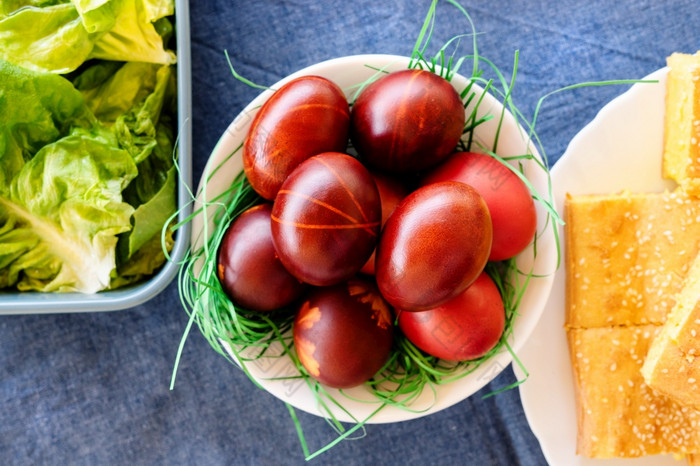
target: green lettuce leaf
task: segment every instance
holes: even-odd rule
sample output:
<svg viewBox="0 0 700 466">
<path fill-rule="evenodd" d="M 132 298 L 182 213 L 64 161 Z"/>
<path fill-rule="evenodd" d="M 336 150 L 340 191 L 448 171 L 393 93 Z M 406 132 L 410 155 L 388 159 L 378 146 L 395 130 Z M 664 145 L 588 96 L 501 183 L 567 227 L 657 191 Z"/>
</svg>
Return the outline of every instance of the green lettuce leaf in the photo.
<svg viewBox="0 0 700 466">
<path fill-rule="evenodd" d="M 119 117 L 128 112 L 136 105 L 140 105 L 156 89 L 158 69 L 162 66 L 141 62 L 131 62 L 125 63 L 102 61 L 88 68 L 73 81 L 74 85 L 81 90 L 89 108 L 102 123 L 112 125 Z M 169 67 L 164 65 L 165 69 L 169 71 Z M 106 72 L 111 74 L 105 76 Z"/>
<path fill-rule="evenodd" d="M 21 227 L 18 223 L 16 216 L 11 216 L 8 209 L 0 208 L 0 289 L 14 285 L 18 281 L 20 272 L 26 267 L 32 251 L 35 250 L 39 242 L 38 237 L 29 229 Z"/>
<path fill-rule="evenodd" d="M 154 22 L 159 19 L 174 14 L 174 0 L 111 0 L 119 3 L 119 11 L 112 29 L 100 37 L 95 43 L 89 58 L 98 58 L 107 60 L 130 61 L 139 61 L 162 64 L 174 64 L 176 60 L 174 52 L 164 49 L 163 39 L 154 26 Z"/>
<path fill-rule="evenodd" d="M 34 72 L 0 60 L 0 123 L 0 194 L 6 193 L 10 186 L 10 182 L 23 166 L 41 147 L 66 135 L 74 127 L 91 127 L 97 122 L 87 107 L 81 93 L 72 87 L 70 82 L 62 77 L 51 74 Z"/>
<path fill-rule="evenodd" d="M 66 3 L 70 3 L 70 0 L 2 0 L 0 3 L 0 19 L 11 14 L 24 7 L 46 7 Z"/>
<path fill-rule="evenodd" d="M 121 148 L 127 151 L 136 162 L 139 174 L 124 191 L 124 199 L 136 209 L 132 219 L 132 230 L 120 236 L 117 252 L 117 264 L 130 263 L 129 270 L 140 267 L 135 262 L 154 263 L 150 253 L 136 253 L 154 237 L 159 236 L 162 227 L 176 210 L 176 173 L 173 160 L 174 144 L 173 122 L 176 105 L 176 89 L 175 76 L 170 66 L 135 62 L 127 62 L 107 76 L 104 69 L 106 62 L 100 62 L 86 69 L 74 79 L 74 84 L 81 89 L 89 107 L 100 120 L 111 127 Z M 151 248 L 153 253 L 159 253 L 158 248 Z"/>
<path fill-rule="evenodd" d="M 153 238 L 160 238 L 160 234 L 163 227 L 168 221 L 176 209 L 176 201 L 175 197 L 177 178 L 175 166 L 168 171 L 166 180 L 157 193 L 146 202 L 138 206 L 133 215 L 133 229 L 127 234 L 122 236 L 118 245 L 119 258 L 125 263 L 138 251 Z M 150 257 L 146 260 L 150 263 Z"/>
<path fill-rule="evenodd" d="M 117 13 L 115 10 L 115 2 L 111 0 L 71 0 L 79 14 L 85 28 L 89 33 L 102 32 L 108 31 L 114 27 L 116 20 Z"/>
<path fill-rule="evenodd" d="M 19 2 L 11 1 L 12 6 L 19 5 L 18 9 L 8 13 L 8 6 L 1 7 L 4 14 L 0 17 L 0 58 L 30 69 L 64 74 L 75 70 L 87 60 L 95 58 L 117 61 L 136 61 L 163 64 L 173 64 L 176 60 L 175 53 L 165 49 L 163 40 L 154 23 L 164 17 L 174 14 L 174 0 L 75 0 L 71 3 L 41 2 L 37 1 Z"/>
<path fill-rule="evenodd" d="M 162 109 L 166 99 L 171 82 L 171 68 L 167 66 L 160 66 L 156 72 L 156 83 L 151 93 L 144 99 L 136 104 L 116 120 L 114 130 L 121 146 L 131 153 L 137 164 L 146 160 L 158 145 L 157 138 L 158 126 Z M 166 156 L 171 159 L 170 154 Z"/>
<path fill-rule="evenodd" d="M 139 281 L 150 276 L 158 270 L 166 261 L 164 250 L 170 251 L 174 244 L 174 230 L 171 228 L 167 228 L 162 239 L 160 235 L 155 235 L 142 246 L 124 263 L 118 264 L 117 273 L 112 279 L 111 286 L 113 289 L 125 286 Z"/>
<path fill-rule="evenodd" d="M 164 112 L 167 118 L 176 114 L 177 91 L 174 72 L 171 66 L 137 62 L 120 63 L 115 67 L 115 62 L 101 61 L 87 68 L 73 79 L 74 86 L 81 91 L 90 110 L 102 123 L 108 126 L 115 125 L 113 129 L 118 136 L 120 145 L 128 150 L 138 162 L 144 160 L 154 148 L 153 140 L 157 137 L 157 127 Z M 169 127 L 173 121 L 168 121 Z"/>
<path fill-rule="evenodd" d="M 79 70 L 66 76 L 71 80 L 76 89 L 82 92 L 85 97 L 89 105 L 89 100 L 90 96 L 87 92 L 95 92 L 94 90 L 105 83 L 117 73 L 124 63 L 113 61 L 94 61 Z"/>
<path fill-rule="evenodd" d="M 2 236 L 2 243 L 7 252 L 2 255 L 4 262 L 10 262 L 5 280 L 21 290 L 97 292 L 109 286 L 112 274 L 116 267 L 116 246 L 119 234 L 131 230 L 131 219 L 134 209 L 122 199 L 122 191 L 137 174 L 136 166 L 127 152 L 116 147 L 113 136 L 108 130 L 88 132 L 77 128 L 73 133 L 41 149 L 22 169 L 11 185 L 9 197 L 0 196 L 0 219 L 13 223 L 14 239 Z M 10 249 L 16 250 L 13 257 Z"/>
<path fill-rule="evenodd" d="M 174 138 L 172 118 L 169 103 L 175 96 L 174 77 L 169 67 L 164 66 L 157 69 L 156 84 L 151 94 L 118 118 L 113 128 L 121 147 L 129 152 L 137 164 L 139 174 L 124 191 L 124 199 L 137 209 L 133 217 L 133 230 L 127 234 L 122 235 L 118 248 L 118 261 L 131 263 L 130 269 L 139 268 L 139 261 L 149 265 L 153 263 L 153 254 L 160 256 L 161 251 L 156 248 L 145 248 L 151 252 L 134 255 L 155 237 L 159 239 L 161 229 L 176 210 L 176 194 L 177 174 L 174 162 Z"/>
<path fill-rule="evenodd" d="M 37 71 L 51 71 L 57 73 L 66 73 L 79 67 L 89 56 L 94 46 L 95 37 L 88 33 L 81 22 L 78 12 L 71 3 L 39 7 L 28 7 L 22 8 L 0 20 L 0 57 L 15 64 Z"/>
</svg>

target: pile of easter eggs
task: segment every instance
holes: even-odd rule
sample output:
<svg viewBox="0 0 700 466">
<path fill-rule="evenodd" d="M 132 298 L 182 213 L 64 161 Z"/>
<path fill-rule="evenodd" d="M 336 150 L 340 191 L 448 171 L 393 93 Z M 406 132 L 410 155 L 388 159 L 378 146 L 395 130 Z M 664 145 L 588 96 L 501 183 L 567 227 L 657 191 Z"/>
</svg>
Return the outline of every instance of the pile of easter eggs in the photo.
<svg viewBox="0 0 700 466">
<path fill-rule="evenodd" d="M 219 247 L 217 259 L 219 281 L 230 300 L 241 309 L 264 312 L 290 306 L 297 311 L 293 326 L 294 348 L 307 374 L 330 387 L 345 388 L 365 383 L 386 364 L 397 331 L 429 355 L 454 362 L 483 356 L 497 344 L 505 327 L 505 310 L 498 288 L 484 270 L 487 262 L 511 259 L 532 242 L 536 228 L 535 206 L 529 189 L 511 169 L 488 154 L 458 151 L 465 124 L 465 108 L 459 93 L 442 77 L 427 70 L 409 69 L 385 74 L 364 88 L 351 105 L 342 90 L 333 82 L 320 76 L 306 76 L 291 80 L 274 92 L 257 112 L 244 143 L 242 157 L 247 180 L 264 201 L 239 215 L 229 226 Z"/>
</svg>

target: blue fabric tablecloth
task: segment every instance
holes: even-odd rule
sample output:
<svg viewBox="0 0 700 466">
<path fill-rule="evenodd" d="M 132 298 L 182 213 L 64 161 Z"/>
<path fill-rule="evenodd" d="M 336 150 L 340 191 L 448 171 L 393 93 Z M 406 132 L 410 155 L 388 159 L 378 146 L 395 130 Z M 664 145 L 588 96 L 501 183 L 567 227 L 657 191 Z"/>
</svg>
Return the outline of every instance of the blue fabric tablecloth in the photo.
<svg viewBox="0 0 700 466">
<path fill-rule="evenodd" d="M 274 397 L 256 388 L 243 373 L 215 353 L 195 330 L 185 346 L 174 391 L 168 387 L 177 349 L 187 322 L 175 282 L 157 297 L 132 309 L 113 312 L 49 315 L 0 316 L 0 464 L 85 464 L 89 465 L 136 464 L 205 465 L 234 464 L 304 464 L 304 456 L 286 407 Z M 259 91 L 235 80 L 223 54 L 227 50 L 238 72 L 254 82 L 267 86 L 290 73 L 321 60 L 360 53 L 410 54 L 430 1 L 198 0 L 191 2 L 194 179 L 198 179 L 211 150 L 232 119 Z M 616 1 L 536 0 L 527 2 L 462 0 L 477 25 L 479 51 L 508 75 L 512 70 L 516 49 L 520 56 L 513 100 L 526 117 L 532 117 L 538 99 L 548 92 L 574 83 L 626 78 L 640 78 L 665 65 L 665 57 L 675 51 L 692 53 L 700 48 L 700 11 L 696 0 L 659 1 L 655 0 Z M 417 464 L 538 465 L 547 463 L 524 415 L 516 389 L 483 400 L 482 395 L 512 383 L 516 379 L 509 367 L 482 391 L 451 408 L 424 418 L 395 424 L 367 426 L 365 438 L 344 441 L 311 462 L 322 464 Z M 582 88 L 554 95 L 544 102 L 536 127 L 551 164 L 562 155 L 571 139 L 606 102 L 628 89 L 626 85 Z M 436 45 L 468 30 L 464 18 L 446 2 L 440 2 L 433 40 Z M 319 448 L 336 437 L 324 420 L 298 412 L 311 450 Z"/>
</svg>

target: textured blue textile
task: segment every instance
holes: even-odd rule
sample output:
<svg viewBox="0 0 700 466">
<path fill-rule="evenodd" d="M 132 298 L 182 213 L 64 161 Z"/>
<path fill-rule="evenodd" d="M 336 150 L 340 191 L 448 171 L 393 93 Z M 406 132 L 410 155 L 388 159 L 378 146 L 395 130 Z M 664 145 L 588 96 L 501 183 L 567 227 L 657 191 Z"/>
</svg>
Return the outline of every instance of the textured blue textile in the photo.
<svg viewBox="0 0 700 466">
<path fill-rule="evenodd" d="M 174 283 L 163 294 L 133 309 L 106 313 L 0 317 L 0 463 L 14 465 L 37 464 L 157 464 L 186 465 L 255 464 L 268 465 L 305 463 L 294 426 L 283 403 L 253 386 L 246 376 L 216 354 L 195 330 L 186 344 L 174 392 L 168 388 L 175 355 L 188 318 L 181 307 Z M 256 83 L 267 85 L 298 69 L 328 58 L 361 53 L 410 54 L 430 1 L 346 0 L 302 0 L 290 1 L 198 0 L 191 2 L 194 179 L 198 179 L 209 154 L 231 120 L 259 92 L 233 79 L 223 52 L 227 49 L 238 72 Z M 665 57 L 674 51 L 693 52 L 700 49 L 700 10 L 695 0 L 661 1 L 653 0 L 618 1 L 538 0 L 526 2 L 465 0 L 461 4 L 471 13 L 479 34 L 479 50 L 507 74 L 512 70 L 515 50 L 520 50 L 514 101 L 527 117 L 532 117 L 538 99 L 548 92 L 578 82 L 641 77 L 665 65 Z M 482 400 L 481 395 L 515 381 L 510 367 L 478 394 L 442 412 L 417 420 L 389 425 L 368 425 L 365 439 L 344 441 L 311 463 L 326 464 L 422 464 L 533 465 L 545 464 L 538 442 L 528 427 L 516 389 Z M 562 92 L 545 101 L 536 127 L 552 164 L 561 156 L 571 138 L 611 99 L 625 90 L 628 86 L 606 86 Z M 433 43 L 440 44 L 452 36 L 466 31 L 464 19 L 444 1 L 439 7 Z M 312 451 L 334 439 L 334 433 L 322 419 L 299 412 Z"/>
</svg>

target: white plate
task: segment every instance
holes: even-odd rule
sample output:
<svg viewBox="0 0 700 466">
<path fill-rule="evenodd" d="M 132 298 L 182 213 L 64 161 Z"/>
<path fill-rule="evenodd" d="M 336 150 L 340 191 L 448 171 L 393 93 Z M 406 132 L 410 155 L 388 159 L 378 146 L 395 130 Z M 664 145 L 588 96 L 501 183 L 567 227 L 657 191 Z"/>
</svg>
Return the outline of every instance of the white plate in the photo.
<svg viewBox="0 0 700 466">
<path fill-rule="evenodd" d="M 541 221 L 538 230 L 542 235 L 538 241 L 537 258 L 533 261 L 532 249 L 527 249 L 517 260 L 522 271 L 534 267 L 535 273 L 545 277 L 532 279 L 522 299 L 510 344 L 516 351 L 528 337 L 540 316 L 552 285 L 552 273 L 556 265 L 556 250 L 553 231 L 545 225 L 545 211 L 538 205 L 538 215 Z M 512 362 L 512 355 L 504 350 L 471 374 L 456 381 L 436 387 L 436 400 L 430 388 L 412 405 L 413 411 L 386 406 L 367 422 L 374 423 L 394 422 L 420 417 L 448 407 L 466 398 L 484 386 Z M 200 198 L 212 199 L 216 194 L 222 192 L 242 169 L 241 151 L 230 156 L 243 141 L 253 116 L 263 102 L 271 95 L 272 91 L 265 91 L 245 108 L 233 121 L 216 146 L 206 166 L 203 178 L 214 172 L 206 187 L 206 193 L 199 193 Z M 291 75 L 271 87 L 275 90 L 290 80 L 303 75 L 319 75 L 332 80 L 342 88 L 350 99 L 355 91 L 353 87 L 374 75 L 379 68 L 390 70 L 406 69 L 408 58 L 388 55 L 359 55 L 331 60 L 314 65 Z M 298 373 L 288 357 L 262 359 L 253 363 L 246 363 L 246 367 L 264 389 L 293 406 L 313 414 L 325 416 L 319 409 L 311 390 L 302 380 L 272 380 Z M 378 406 L 365 387 L 361 386 L 344 391 L 353 397 L 373 401 L 369 403 L 350 400 L 335 390 L 328 390 L 348 412 L 335 408 L 332 413 L 343 422 L 364 421 Z M 527 145 L 523 133 L 509 113 L 504 121 L 499 140 L 499 155 L 504 156 L 524 154 L 529 146 L 532 154 L 538 154 L 534 147 Z M 526 162 L 525 174 L 540 193 L 547 193 L 547 177 L 535 162 Z M 482 142 L 493 141 L 499 119 L 495 118 L 480 127 L 475 137 Z M 480 114 L 487 112 L 498 114 L 502 105 L 488 94 L 478 109 Z M 201 214 L 193 219 L 193 249 L 202 244 L 203 219 Z M 452 82 L 457 87 L 466 85 L 466 79 L 456 75 Z M 195 211 L 199 210 L 199 204 L 195 204 Z M 210 232 L 213 225 L 210 221 Z"/>
<path fill-rule="evenodd" d="M 566 193 L 579 194 L 608 193 L 626 190 L 644 192 L 658 192 L 676 187 L 673 182 L 661 178 L 666 68 L 645 77 L 659 83 L 637 83 L 626 92 L 603 107 L 598 114 L 571 142 L 562 158 L 553 167 L 551 174 L 557 209 L 561 213 Z M 539 441 L 546 459 L 552 465 L 574 466 L 579 465 L 650 465 L 659 466 L 684 464 L 667 456 L 657 456 L 635 459 L 593 460 L 576 455 L 577 422 L 572 371 L 564 328 L 565 302 L 565 267 L 561 266 L 555 275 L 552 291 L 544 312 L 531 337 L 517 354 L 530 376 L 519 388 L 525 413 L 532 429 Z M 516 366 L 516 373 L 520 380 L 525 376 Z"/>
</svg>

